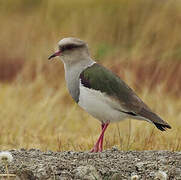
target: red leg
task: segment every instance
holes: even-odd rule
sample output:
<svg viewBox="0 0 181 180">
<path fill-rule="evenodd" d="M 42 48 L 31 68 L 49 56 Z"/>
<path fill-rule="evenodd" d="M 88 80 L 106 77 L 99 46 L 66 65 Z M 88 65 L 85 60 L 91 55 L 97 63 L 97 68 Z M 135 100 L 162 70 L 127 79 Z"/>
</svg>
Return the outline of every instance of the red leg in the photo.
<svg viewBox="0 0 181 180">
<path fill-rule="evenodd" d="M 104 134 L 103 134 L 99 144 L 99 149 L 101 153 L 103 149 L 103 144 Z M 102 131 L 104 128 L 105 124 L 103 122 L 101 125 Z"/>
<path fill-rule="evenodd" d="M 105 131 L 107 128 L 109 124 L 109 121 L 108 123 L 102 124 L 102 131 L 97 142 L 96 143 L 94 147 L 91 151 L 92 152 L 102 152 L 102 149 L 103 139 Z"/>
</svg>

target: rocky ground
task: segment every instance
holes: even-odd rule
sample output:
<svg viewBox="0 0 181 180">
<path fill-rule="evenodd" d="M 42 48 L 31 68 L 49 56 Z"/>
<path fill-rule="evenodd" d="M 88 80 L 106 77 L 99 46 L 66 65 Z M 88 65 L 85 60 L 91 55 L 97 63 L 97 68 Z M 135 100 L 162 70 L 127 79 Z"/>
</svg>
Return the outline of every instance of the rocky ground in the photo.
<svg viewBox="0 0 181 180">
<path fill-rule="evenodd" d="M 27 150 L 23 149 L 19 150 L 12 150 L 8 151 L 13 155 L 13 160 L 8 166 L 9 173 L 16 174 L 16 178 L 12 176 L 10 179 L 34 180 L 36 179 L 47 180 L 45 179 L 52 180 L 56 179 L 65 180 L 77 179 L 94 180 L 117 180 L 130 179 L 134 180 L 139 179 L 143 179 L 147 180 L 152 179 L 158 179 L 162 180 L 167 179 L 181 180 L 181 152 L 157 151 L 120 151 L 115 148 L 110 149 L 112 150 L 107 150 L 101 153 L 77 152 L 70 151 L 62 152 L 51 152 L 53 151 L 41 152 L 40 150 L 34 149 Z M 1 163 L 0 168 L 0 174 L 6 174 L 6 169 Z"/>
</svg>

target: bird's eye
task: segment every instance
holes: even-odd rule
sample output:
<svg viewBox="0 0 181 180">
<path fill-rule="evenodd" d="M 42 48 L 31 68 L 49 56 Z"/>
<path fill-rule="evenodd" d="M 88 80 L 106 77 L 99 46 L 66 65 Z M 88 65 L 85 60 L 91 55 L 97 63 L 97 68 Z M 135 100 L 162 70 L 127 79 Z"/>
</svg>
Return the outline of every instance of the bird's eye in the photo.
<svg viewBox="0 0 181 180">
<path fill-rule="evenodd" d="M 66 50 L 71 50 L 75 48 L 76 48 L 76 46 L 72 44 L 68 45 L 67 45 L 60 47 L 60 48 L 62 52 Z"/>
<path fill-rule="evenodd" d="M 74 48 L 74 46 L 73 45 L 69 45 L 65 47 L 66 50 L 70 50 Z"/>
<path fill-rule="evenodd" d="M 63 52 L 65 50 L 65 46 L 63 46 L 61 47 L 58 48 Z"/>
</svg>

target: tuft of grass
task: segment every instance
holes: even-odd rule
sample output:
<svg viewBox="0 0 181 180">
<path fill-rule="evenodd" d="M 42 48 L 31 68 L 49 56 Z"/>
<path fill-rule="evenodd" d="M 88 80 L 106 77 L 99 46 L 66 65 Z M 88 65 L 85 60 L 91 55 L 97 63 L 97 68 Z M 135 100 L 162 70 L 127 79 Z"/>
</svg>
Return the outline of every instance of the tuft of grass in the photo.
<svg viewBox="0 0 181 180">
<path fill-rule="evenodd" d="M 94 0 L 62 1 L 57 0 L 51 1 L 47 1 L 39 0 L 35 2 L 26 0 L 0 1 L 1 20 L 0 53 L 0 149 L 4 150 L 14 148 L 38 148 L 42 150 L 47 150 L 49 149 L 58 151 L 69 150 L 83 151 L 91 149 L 99 135 L 100 131 L 100 123 L 81 109 L 74 103 L 69 95 L 65 86 L 63 65 L 58 60 L 48 61 L 47 58 L 56 48 L 56 44 L 61 38 L 69 36 L 78 37 L 88 42 L 92 56 L 98 60 L 107 67 L 111 69 L 126 81 L 149 106 L 172 126 L 172 129 L 165 132 L 161 132 L 151 125 L 145 122 L 130 120 L 110 125 L 106 133 L 104 147 L 106 149 L 116 145 L 123 150 L 142 150 L 165 149 L 173 151 L 180 151 L 181 124 L 180 122 L 181 114 L 180 110 L 181 104 L 180 98 L 181 94 L 180 90 L 181 86 L 180 75 L 181 77 L 181 40 L 179 35 L 181 27 L 180 21 L 181 1 L 165 1 L 139 0 L 133 1 L 129 0 L 99 1 Z"/>
</svg>

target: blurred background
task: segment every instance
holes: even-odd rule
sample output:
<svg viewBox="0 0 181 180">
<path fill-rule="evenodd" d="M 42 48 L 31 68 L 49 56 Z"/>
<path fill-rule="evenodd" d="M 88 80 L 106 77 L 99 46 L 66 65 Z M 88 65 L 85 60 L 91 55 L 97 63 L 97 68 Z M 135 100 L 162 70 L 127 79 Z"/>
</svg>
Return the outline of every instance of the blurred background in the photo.
<svg viewBox="0 0 181 180">
<path fill-rule="evenodd" d="M 69 150 L 81 151 L 90 149 L 97 139 L 100 132 L 100 122 L 96 120 L 78 107 L 72 100 L 65 86 L 63 63 L 59 60 L 48 61 L 48 56 L 55 51 L 59 40 L 65 37 L 76 37 L 88 42 L 92 58 L 109 68 L 125 80 L 150 107 L 173 127 L 166 132 L 159 131 L 151 124 L 134 120 L 130 120 L 110 125 L 106 133 L 104 148 L 110 148 L 115 145 L 124 150 L 165 149 L 175 151 L 181 150 L 181 52 L 181 0 L 162 0 L 156 1 L 146 0 L 85 0 L 70 1 L 56 0 L 0 0 L 0 6 L 0 123 L 0 149 L 23 148 L 38 148 L 42 150 L 54 150 L 58 151 Z"/>
</svg>

